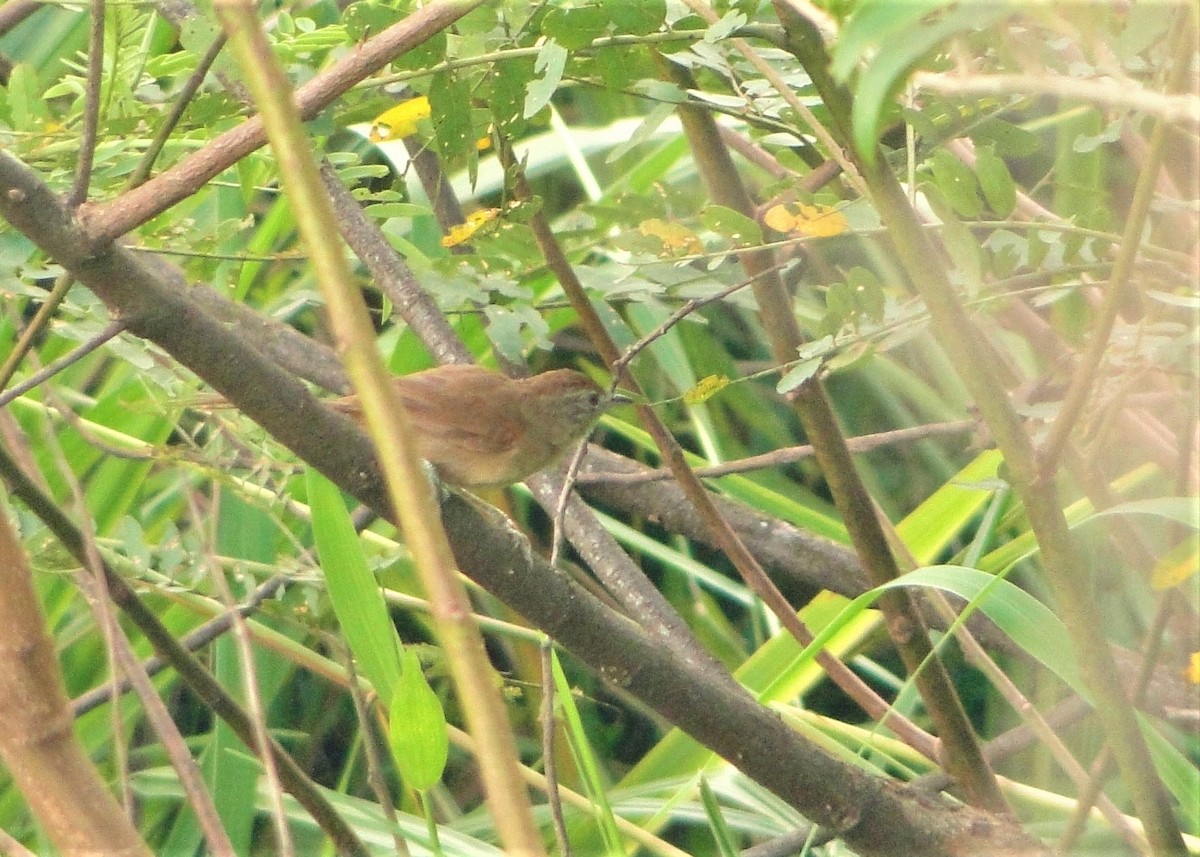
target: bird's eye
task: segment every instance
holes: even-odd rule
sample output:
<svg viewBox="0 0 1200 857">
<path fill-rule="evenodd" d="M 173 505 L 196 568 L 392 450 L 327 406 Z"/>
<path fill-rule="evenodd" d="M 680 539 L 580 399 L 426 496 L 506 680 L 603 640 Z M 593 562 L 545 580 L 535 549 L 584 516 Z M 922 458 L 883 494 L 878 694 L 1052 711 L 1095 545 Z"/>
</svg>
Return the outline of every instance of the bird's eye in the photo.
<svg viewBox="0 0 1200 857">
<path fill-rule="evenodd" d="M 601 401 L 601 394 L 598 392 L 590 392 L 588 398 L 588 402 L 589 406 L 594 408 L 599 406 Z"/>
</svg>

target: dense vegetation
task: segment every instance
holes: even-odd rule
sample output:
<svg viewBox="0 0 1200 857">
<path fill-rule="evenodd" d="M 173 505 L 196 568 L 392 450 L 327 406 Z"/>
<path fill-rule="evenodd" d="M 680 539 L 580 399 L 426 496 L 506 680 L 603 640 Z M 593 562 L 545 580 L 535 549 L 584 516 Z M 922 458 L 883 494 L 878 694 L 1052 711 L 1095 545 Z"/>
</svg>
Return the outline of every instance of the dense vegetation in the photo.
<svg viewBox="0 0 1200 857">
<path fill-rule="evenodd" d="M 0 822 L 8 853 L 111 853 L 780 854 L 1195 853 L 1200 850 L 1198 337 L 1200 92 L 1194 3 L 1078 5 L 866 0 L 545 0 L 367 0 L 273 5 L 9 1 L 0 7 L 0 724 Z M 518 374 L 571 366 L 634 395 L 602 418 L 578 472 L 543 474 L 501 492 L 428 491 L 403 425 L 386 424 L 380 377 L 468 359 Z M 354 390 L 368 406 L 368 433 L 316 400 Z"/>
</svg>

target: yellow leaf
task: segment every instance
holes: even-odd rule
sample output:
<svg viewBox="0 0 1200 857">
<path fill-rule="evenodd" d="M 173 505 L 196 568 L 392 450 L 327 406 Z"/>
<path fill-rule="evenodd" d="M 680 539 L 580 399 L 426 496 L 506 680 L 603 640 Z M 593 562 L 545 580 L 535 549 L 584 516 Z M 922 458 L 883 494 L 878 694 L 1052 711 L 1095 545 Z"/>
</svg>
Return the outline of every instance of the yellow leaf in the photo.
<svg viewBox="0 0 1200 857">
<path fill-rule="evenodd" d="M 1200 684 L 1200 652 L 1193 652 L 1190 657 L 1188 666 L 1185 672 L 1186 678 L 1194 684 Z"/>
<path fill-rule="evenodd" d="M 468 214 L 465 223 L 450 227 L 449 233 L 441 239 L 442 246 L 448 248 L 464 243 L 472 238 L 482 228 L 496 219 L 500 213 L 500 209 L 495 208 L 477 210 Z"/>
<path fill-rule="evenodd" d="M 1156 563 L 1152 573 L 1151 584 L 1154 591 L 1165 591 L 1181 584 L 1200 573 L 1200 536 L 1192 535 L 1173 548 Z"/>
<path fill-rule="evenodd" d="M 847 223 L 845 217 L 837 210 L 827 206 L 819 205 L 808 205 L 800 204 L 799 209 L 799 215 L 794 229 L 801 234 L 812 237 L 827 237 L 841 234 L 847 230 Z"/>
<path fill-rule="evenodd" d="M 846 219 L 837 209 L 822 205 L 797 204 L 793 207 L 786 205 L 776 205 L 767 210 L 763 217 L 763 222 L 769 227 L 780 232 L 797 234 L 809 237 L 828 237 L 844 233 L 848 227 Z"/>
<path fill-rule="evenodd" d="M 684 393 L 683 398 L 684 402 L 690 405 L 697 405 L 706 401 L 718 392 L 726 387 L 731 383 L 729 377 L 722 375 L 710 375 L 701 380 L 696 386 Z"/>
<path fill-rule="evenodd" d="M 398 104 L 376 117 L 371 126 L 370 139 L 374 142 L 387 141 L 412 135 L 417 131 L 418 123 L 431 115 L 431 108 L 428 98 L 421 96 Z"/>
<path fill-rule="evenodd" d="M 782 233 L 791 232 L 796 223 L 796 217 L 788 209 L 786 205 L 775 205 L 766 211 L 763 217 L 763 222 L 770 228 Z"/>
<path fill-rule="evenodd" d="M 669 223 L 657 218 L 653 218 L 642 222 L 638 230 L 644 235 L 657 238 L 662 242 L 664 251 L 663 255 L 674 255 L 697 254 L 702 252 L 702 246 L 695 233 L 681 224 L 675 223 Z"/>
</svg>

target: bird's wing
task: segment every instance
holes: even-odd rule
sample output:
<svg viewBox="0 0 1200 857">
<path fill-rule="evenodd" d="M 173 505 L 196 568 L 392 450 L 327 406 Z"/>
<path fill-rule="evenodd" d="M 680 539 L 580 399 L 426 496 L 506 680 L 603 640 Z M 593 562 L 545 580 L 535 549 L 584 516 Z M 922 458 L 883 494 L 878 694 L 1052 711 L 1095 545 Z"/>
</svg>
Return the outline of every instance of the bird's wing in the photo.
<svg viewBox="0 0 1200 857">
<path fill-rule="evenodd" d="M 436 464 L 448 463 L 445 456 L 430 455 L 431 450 L 439 446 L 452 445 L 470 452 L 498 456 L 511 451 L 524 429 L 524 421 L 519 413 L 497 414 L 493 408 L 484 408 L 496 391 L 496 373 L 476 366 L 452 365 L 399 377 L 395 381 L 403 404 L 412 422 L 424 457 Z M 364 416 L 357 396 L 347 396 L 330 402 L 333 407 L 361 423 Z M 446 444 L 436 444 L 441 438 Z"/>
<path fill-rule="evenodd" d="M 435 372 L 420 372 L 404 377 L 400 386 L 400 397 L 423 447 L 439 438 L 479 454 L 502 455 L 514 447 L 524 428 L 520 413 L 501 414 L 484 407 L 496 390 L 496 373 L 474 366 L 444 366 Z"/>
</svg>

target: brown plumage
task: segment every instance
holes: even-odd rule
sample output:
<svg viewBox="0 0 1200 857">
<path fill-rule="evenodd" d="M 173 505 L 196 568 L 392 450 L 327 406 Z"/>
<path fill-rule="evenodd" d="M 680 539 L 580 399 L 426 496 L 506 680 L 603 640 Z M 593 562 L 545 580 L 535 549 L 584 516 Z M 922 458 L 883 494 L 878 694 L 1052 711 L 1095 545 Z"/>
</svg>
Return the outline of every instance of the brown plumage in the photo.
<svg viewBox="0 0 1200 857">
<path fill-rule="evenodd" d="M 482 367 L 470 365 L 447 365 L 395 378 L 396 387 L 415 430 L 419 454 L 434 466 L 442 480 L 466 487 L 502 486 L 518 482 L 555 462 L 586 434 L 605 409 L 616 402 L 629 401 L 622 396 L 610 397 L 585 375 L 573 370 L 555 370 L 524 379 L 513 379 Z M 333 399 L 331 406 L 361 422 L 363 414 L 356 396 Z"/>
</svg>

